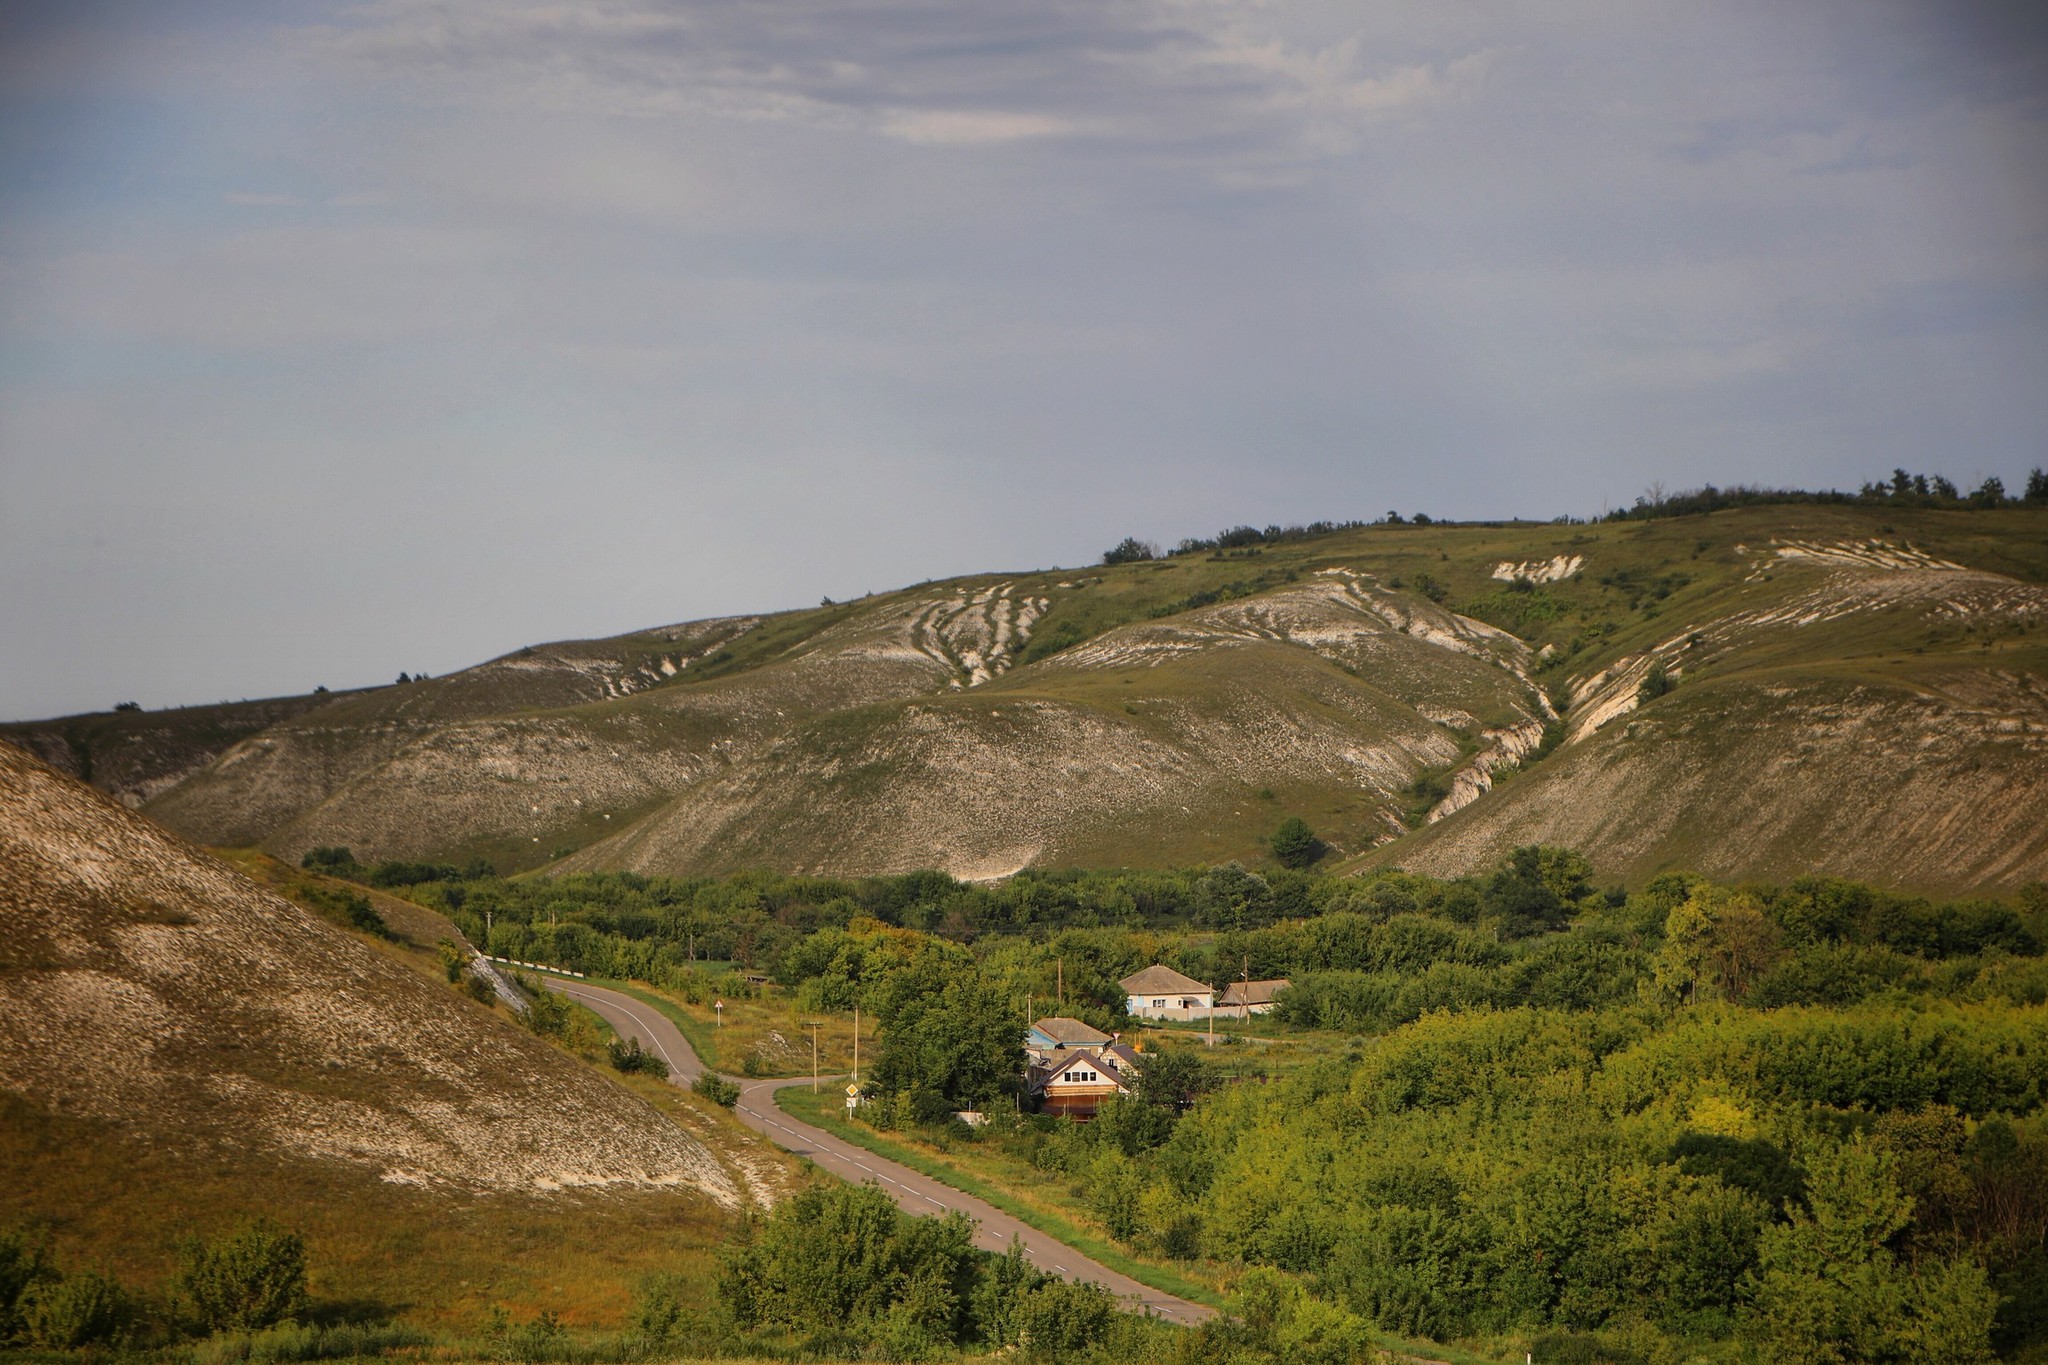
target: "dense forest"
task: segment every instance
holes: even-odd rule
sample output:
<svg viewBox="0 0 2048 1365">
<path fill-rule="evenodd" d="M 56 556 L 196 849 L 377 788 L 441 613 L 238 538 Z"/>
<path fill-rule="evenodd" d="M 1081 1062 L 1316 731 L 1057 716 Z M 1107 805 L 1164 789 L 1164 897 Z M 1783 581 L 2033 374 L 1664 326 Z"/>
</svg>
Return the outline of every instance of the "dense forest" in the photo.
<svg viewBox="0 0 2048 1365">
<path fill-rule="evenodd" d="M 881 1020 L 882 1054 L 870 1073 L 877 1124 L 950 1127 L 952 1140 L 996 1145 L 1083 1192 L 1104 1229 L 1139 1255 L 1237 1268 L 1240 1295 L 1265 1296 L 1268 1346 L 1280 1321 L 1316 1321 L 1315 1340 L 1344 1343 L 1366 1325 L 1447 1341 L 1542 1333 L 1553 1358 L 1967 1361 L 2048 1350 L 2048 1140 L 2041 1113 L 2048 1082 L 2048 896 L 2037 886 L 2018 902 L 1934 901 L 1832 880 L 1732 887 L 1677 873 L 1631 888 L 1595 886 L 1584 858 L 1563 849 L 1523 848 L 1487 874 L 1445 881 L 1393 872 L 1353 879 L 1231 865 L 1164 873 L 1026 873 L 997 884 L 963 884 L 938 874 L 859 880 L 751 876 L 694 880 L 615 875 L 507 880 L 426 866 L 359 867 L 339 849 L 310 860 L 438 906 L 495 952 L 681 992 L 781 990 L 814 1011 L 861 1007 Z M 1207 981 L 1289 976 L 1273 1029 L 1316 1045 L 1285 1067 L 1200 1048 L 1194 1032 L 1159 1036 L 1146 1081 L 1089 1125 L 1019 1113 L 1020 1024 L 1030 999 L 1111 1029 L 1130 1029 L 1117 979 L 1155 960 Z M 950 1112 L 984 1108 L 998 1120 L 970 1135 Z"/>
</svg>

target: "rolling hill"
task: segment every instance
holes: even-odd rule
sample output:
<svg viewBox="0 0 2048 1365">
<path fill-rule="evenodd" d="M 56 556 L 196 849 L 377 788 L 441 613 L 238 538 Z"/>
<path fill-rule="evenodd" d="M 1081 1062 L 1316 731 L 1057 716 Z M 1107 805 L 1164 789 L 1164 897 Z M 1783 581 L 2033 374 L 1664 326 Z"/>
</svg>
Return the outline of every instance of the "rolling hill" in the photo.
<svg viewBox="0 0 2048 1365">
<path fill-rule="evenodd" d="M 401 1311 L 427 1285 L 433 1311 L 475 1315 L 494 1297 L 585 1317 L 621 1307 L 635 1271 L 665 1257 L 706 1257 L 742 1205 L 775 1188 L 752 1179 L 778 1165 L 719 1115 L 671 1114 L 420 970 L 403 947 L 344 931 L 10 746 L 0 748 L 0 1081 L 0 1159 L 11 1173 L 0 1196 L 0 1225 L 25 1222 L 51 1229 L 61 1250 L 147 1276 L 162 1271 L 177 1236 L 262 1212 L 306 1229 L 324 1292 Z"/>
<path fill-rule="evenodd" d="M 147 813 L 199 842 L 259 845 L 289 859 L 318 844 L 346 844 L 361 858 L 489 858 L 503 869 L 610 868 L 685 874 L 748 867 L 860 873 L 938 866 L 965 876 L 998 876 L 1028 865 L 1150 865 L 1263 857 L 1262 840 L 1286 814 L 1303 814 L 1348 865 L 1460 872 L 1525 841 L 1573 843 L 1616 879 L 1687 865 L 1725 876 L 1783 877 L 1818 870 L 1933 891 L 2007 888 L 2048 875 L 2048 645 L 2048 513 L 1805 503 L 1641 521 L 1371 526 L 1108 567 L 977 576 L 803 611 L 693 623 L 606 640 L 531 648 L 450 676 L 336 698 L 276 719 L 150 795 Z M 51 724 L 8 727 L 7 737 L 53 749 Z"/>
</svg>

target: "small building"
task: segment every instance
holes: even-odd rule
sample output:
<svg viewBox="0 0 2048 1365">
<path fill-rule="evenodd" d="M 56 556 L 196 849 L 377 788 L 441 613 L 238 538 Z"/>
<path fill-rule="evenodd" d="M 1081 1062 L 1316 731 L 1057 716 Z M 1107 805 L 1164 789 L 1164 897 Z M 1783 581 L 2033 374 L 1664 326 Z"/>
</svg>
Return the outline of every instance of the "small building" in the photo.
<svg viewBox="0 0 2048 1365">
<path fill-rule="evenodd" d="M 1113 1037 L 1075 1018 L 1055 1016 L 1040 1019 L 1031 1025 L 1027 1032 L 1026 1045 L 1028 1051 L 1049 1055 L 1079 1048 L 1099 1048 L 1113 1043 Z"/>
<path fill-rule="evenodd" d="M 1171 1020 L 1206 1020 L 1214 1010 L 1214 993 L 1211 987 L 1162 965 L 1154 964 L 1118 983 L 1127 995 L 1127 1012 L 1135 1017 Z"/>
<path fill-rule="evenodd" d="M 1275 1007 L 1279 993 L 1292 984 L 1287 978 L 1230 983 L 1216 1000 L 1216 1012 L 1220 1017 L 1242 1018 L 1271 1012 Z"/>
<path fill-rule="evenodd" d="M 1029 1081 L 1030 1093 L 1044 1114 L 1084 1121 L 1093 1119 L 1104 1099 L 1130 1093 L 1143 1062 L 1133 1049 L 1114 1044 L 1100 1049 L 1073 1049 L 1061 1054 L 1044 1066 L 1030 1068 Z"/>
</svg>

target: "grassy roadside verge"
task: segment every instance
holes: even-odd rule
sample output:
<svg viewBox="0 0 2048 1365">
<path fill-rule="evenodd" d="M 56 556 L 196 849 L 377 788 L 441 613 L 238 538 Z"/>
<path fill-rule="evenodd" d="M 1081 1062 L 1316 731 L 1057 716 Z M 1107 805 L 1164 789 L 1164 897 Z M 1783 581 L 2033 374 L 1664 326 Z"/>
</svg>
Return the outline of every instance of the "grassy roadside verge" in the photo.
<svg viewBox="0 0 2048 1365">
<path fill-rule="evenodd" d="M 704 1066 L 713 1070 L 721 1070 L 716 1030 L 686 1013 L 679 1005 L 642 984 L 603 978 L 589 978 L 589 984 L 625 994 L 655 1009 L 676 1026 Z"/>
<path fill-rule="evenodd" d="M 843 1118 L 837 1092 L 815 1095 L 799 1087 L 787 1087 L 774 1093 L 777 1105 L 792 1116 L 987 1203 L 1115 1271 L 1165 1293 L 1220 1309 L 1226 1301 L 1215 1289 L 1172 1270 L 1134 1259 L 1106 1240 L 1059 1215 L 1020 1201 L 1001 1188 L 953 1165 Z"/>
</svg>

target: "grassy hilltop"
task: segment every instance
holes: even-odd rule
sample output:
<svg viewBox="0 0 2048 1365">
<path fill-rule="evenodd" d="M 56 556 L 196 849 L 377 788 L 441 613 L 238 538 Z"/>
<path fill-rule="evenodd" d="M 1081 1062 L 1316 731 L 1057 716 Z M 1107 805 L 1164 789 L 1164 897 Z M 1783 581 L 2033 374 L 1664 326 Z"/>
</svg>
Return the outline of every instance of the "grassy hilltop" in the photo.
<svg viewBox="0 0 2048 1365">
<path fill-rule="evenodd" d="M 935 866 L 969 877 L 1040 866 L 1256 861 L 1283 815 L 1303 815 L 1342 860 L 1452 874 L 1536 840 L 1586 848 L 1602 875 L 1633 879 L 1681 864 L 1725 876 L 1789 876 L 1815 870 L 1932 891 L 2010 887 L 2048 875 L 2048 643 L 2048 511 L 1809 503 L 1592 524 L 1380 525 L 1088 569 L 973 576 L 798 612 L 691 623 L 617 638 L 529 648 L 451 676 L 328 699 L 233 736 L 216 720 L 209 762 L 148 792 L 148 813 L 202 843 L 258 845 L 287 858 L 333 843 L 367 858 L 489 859 L 501 868 L 880 873 Z M 61 766 L 66 722 L 6 727 Z"/>
</svg>

